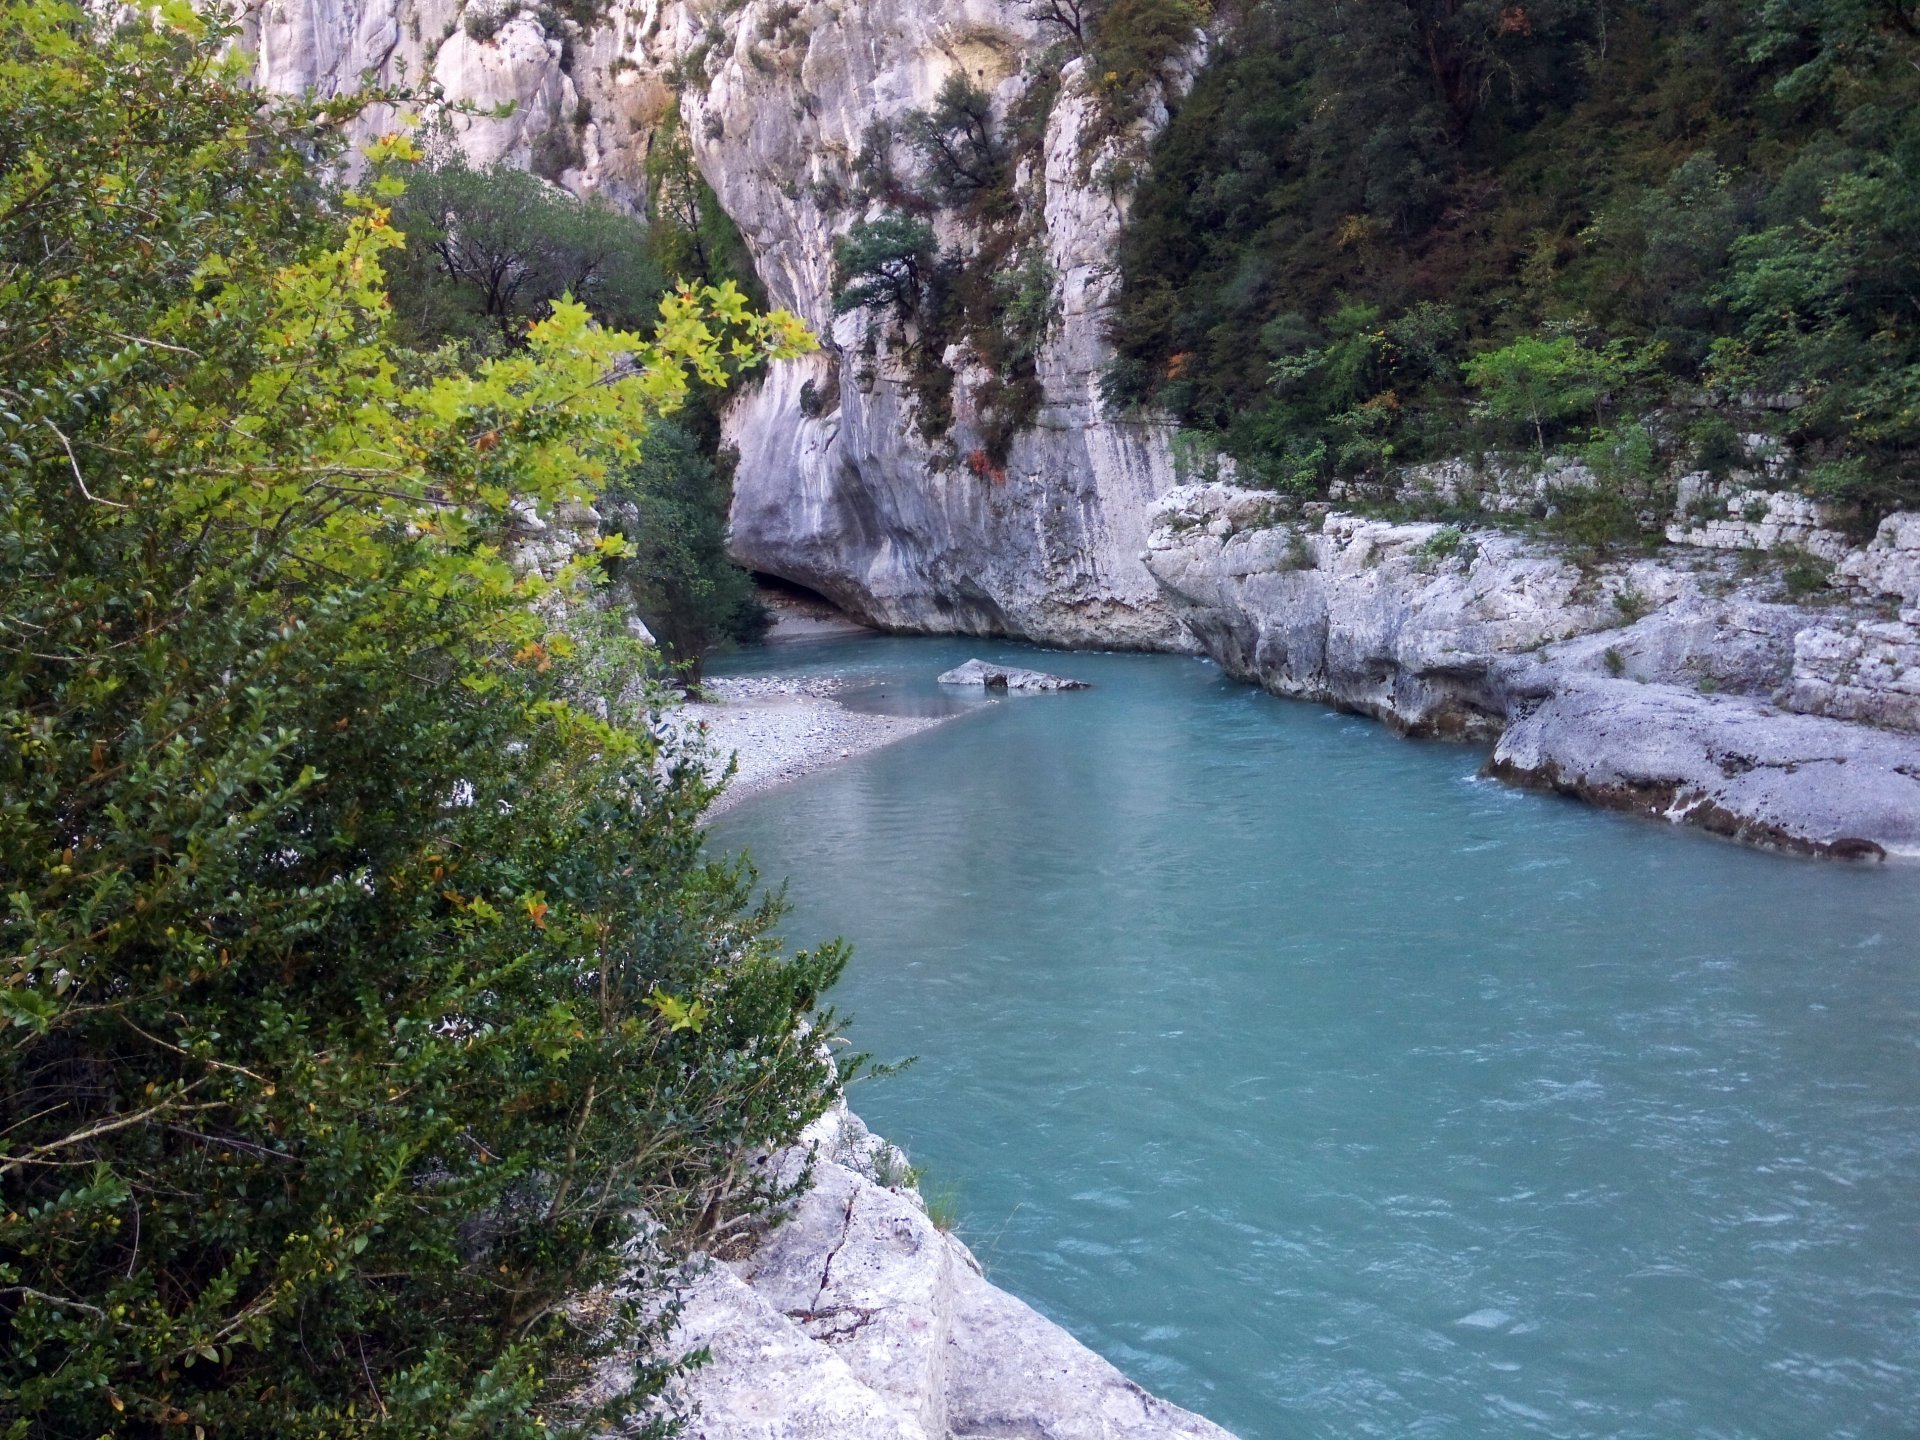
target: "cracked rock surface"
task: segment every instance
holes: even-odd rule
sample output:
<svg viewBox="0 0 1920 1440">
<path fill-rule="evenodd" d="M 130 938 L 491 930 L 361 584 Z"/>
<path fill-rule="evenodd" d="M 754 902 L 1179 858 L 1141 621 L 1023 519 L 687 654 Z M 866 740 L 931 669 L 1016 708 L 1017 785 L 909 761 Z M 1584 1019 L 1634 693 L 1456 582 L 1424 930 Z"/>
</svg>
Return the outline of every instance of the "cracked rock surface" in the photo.
<svg viewBox="0 0 1920 1440">
<path fill-rule="evenodd" d="M 1026 1304 L 992 1285 L 964 1244 L 935 1227 L 910 1184 L 884 1185 L 875 1175 L 905 1175 L 904 1161 L 841 1106 L 811 1129 L 800 1146 L 773 1160 L 790 1177 L 811 1153 L 814 1183 L 747 1259 L 709 1264 L 694 1278 L 674 1341 L 681 1348 L 710 1347 L 714 1362 L 679 1381 L 675 1400 L 695 1412 L 686 1433 L 695 1440 L 1081 1440 L 1233 1440 L 1222 1428 L 1151 1395 Z"/>
<path fill-rule="evenodd" d="M 1564 690 L 1515 722 L 1502 737 L 1492 760 L 1494 774 L 1571 793 L 1604 806 L 1695 825 L 1734 839 L 1842 859 L 1920 858 L 1920 745 L 1911 738 L 1822 717 L 1789 714 L 1763 702 L 1740 697 L 1708 697 L 1673 687 L 1618 681 L 1587 681 Z"/>
</svg>

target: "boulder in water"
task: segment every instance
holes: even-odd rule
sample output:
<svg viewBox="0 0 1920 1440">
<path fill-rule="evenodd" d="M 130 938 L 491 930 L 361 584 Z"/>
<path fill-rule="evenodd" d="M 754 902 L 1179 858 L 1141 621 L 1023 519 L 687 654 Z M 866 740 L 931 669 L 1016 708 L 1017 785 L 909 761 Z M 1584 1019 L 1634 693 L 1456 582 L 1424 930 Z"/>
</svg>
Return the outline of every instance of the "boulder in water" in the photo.
<svg viewBox="0 0 1920 1440">
<path fill-rule="evenodd" d="M 1091 688 L 1088 682 L 1022 668 L 990 664 L 976 658 L 940 675 L 937 682 L 944 685 L 975 685 L 990 689 L 1003 689 L 1011 691 L 1056 691 Z"/>
</svg>

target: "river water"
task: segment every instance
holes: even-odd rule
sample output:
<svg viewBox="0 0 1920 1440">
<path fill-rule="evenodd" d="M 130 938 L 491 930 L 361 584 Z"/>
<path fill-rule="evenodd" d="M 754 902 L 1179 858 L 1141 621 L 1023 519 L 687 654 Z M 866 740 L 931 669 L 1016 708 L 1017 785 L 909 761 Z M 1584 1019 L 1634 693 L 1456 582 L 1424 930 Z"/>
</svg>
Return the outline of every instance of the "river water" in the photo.
<svg viewBox="0 0 1920 1440">
<path fill-rule="evenodd" d="M 1253 1440 L 1293 1437 L 1913 1437 L 1920 1434 L 1920 874 L 1781 858 L 1479 780 L 1479 750 L 1398 740 L 1379 725 L 1255 692 L 1196 659 L 1048 653 L 988 642 L 868 638 L 747 652 L 718 669 L 855 673 L 873 707 L 949 707 L 931 677 L 973 653 L 1091 679 L 1091 692 L 978 700 L 955 722 L 746 802 L 715 825 L 714 840 L 792 882 L 791 941 L 845 934 L 857 951 L 837 998 L 862 1048 L 914 1066 L 853 1095 L 867 1122 L 908 1149 L 993 1277 L 1155 1390 Z"/>
</svg>

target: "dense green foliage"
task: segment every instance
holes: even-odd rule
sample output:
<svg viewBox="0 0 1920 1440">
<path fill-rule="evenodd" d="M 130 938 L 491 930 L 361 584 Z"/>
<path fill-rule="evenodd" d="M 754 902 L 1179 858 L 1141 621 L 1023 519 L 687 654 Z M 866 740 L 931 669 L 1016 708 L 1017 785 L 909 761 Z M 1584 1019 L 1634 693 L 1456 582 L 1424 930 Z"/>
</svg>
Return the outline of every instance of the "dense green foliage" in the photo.
<svg viewBox="0 0 1920 1440">
<path fill-rule="evenodd" d="M 1608 418 L 1576 396 L 1616 361 L 1597 398 L 1619 418 L 1709 401 L 1742 429 L 1772 428 L 1801 452 L 1803 483 L 1881 509 L 1920 494 L 1920 11 L 1905 0 L 1333 0 L 1318 6 L 1249 0 L 1224 27 L 1219 51 L 1156 148 L 1122 254 L 1125 288 L 1112 330 L 1120 353 L 1108 391 L 1118 405 L 1152 401 L 1219 439 L 1251 475 L 1282 488 L 1313 489 L 1339 474 L 1376 474 L 1392 462 L 1492 446 L 1577 443 Z M 1547 360 L 1571 377 L 1566 394 L 1511 411 L 1513 377 Z M 1695 424 L 1660 429 L 1661 459 L 1687 459 Z"/>
<path fill-rule="evenodd" d="M 393 221 L 408 239 L 391 266 L 390 293 L 401 339 L 416 349 L 473 357 L 499 356 L 525 347 L 530 325 L 564 295 L 586 304 L 603 323 L 620 328 L 644 327 L 673 279 L 718 285 L 752 273 L 739 238 L 690 163 L 677 125 L 666 126 L 650 158 L 651 218 L 644 222 L 604 202 L 580 199 L 505 163 L 476 171 L 443 139 L 431 161 L 410 169 L 405 190 L 393 203 Z M 720 387 L 696 384 L 680 424 L 639 463 L 617 466 L 608 488 L 620 510 L 620 528 L 644 553 L 621 566 L 622 601 L 634 605 L 673 660 L 692 666 L 715 647 L 757 636 L 767 621 L 748 576 L 726 555 L 724 539 L 732 464 L 719 450 Z"/>
<path fill-rule="evenodd" d="M 604 529 L 625 539 L 628 555 L 613 562 L 614 596 L 648 620 L 657 641 L 673 656 L 700 657 L 726 642 L 754 638 L 764 630 L 767 618 L 752 578 L 728 559 L 725 547 L 732 452 L 719 449 L 693 425 L 667 419 L 652 428 L 640 458 L 614 470 L 599 503 Z"/>
<path fill-rule="evenodd" d="M 469 166 L 458 150 L 450 147 L 434 163 L 417 166 L 393 208 L 393 222 L 409 239 L 391 269 L 390 293 L 404 339 L 429 350 L 452 338 L 477 343 L 490 354 L 524 343 L 529 322 L 546 316 L 553 302 L 566 295 L 587 305 L 603 323 L 623 328 L 642 326 L 654 312 L 668 284 L 649 247 L 647 229 L 605 202 L 578 199 L 531 174 L 501 162 L 480 171 Z"/>
<path fill-rule="evenodd" d="M 783 960 L 742 870 L 702 858 L 697 820 L 711 790 L 696 766 L 651 735 L 648 692 L 616 637 L 596 638 L 577 592 L 594 567 L 519 576 L 502 561 L 512 503 L 583 504 L 618 467 L 644 465 L 650 428 L 702 379 L 801 347 L 797 324 L 755 317 L 728 287 L 667 296 L 650 335 L 598 328 L 578 304 L 559 304 L 511 351 L 474 365 L 396 348 L 383 283 L 402 143 L 378 147 L 367 191 L 316 204 L 313 163 L 342 113 L 262 108 L 220 56 L 231 35 L 176 3 L 109 36 L 58 0 L 7 0 L 0 49 L 0 702 L 0 1433 L 21 1440 L 131 1435 L 532 1437 L 574 1428 L 564 1396 L 586 1359 L 612 1345 L 638 1347 L 637 1400 L 670 1369 L 650 1288 L 582 1312 L 570 1299 L 655 1262 L 622 1256 L 643 1210 L 670 1247 L 766 1200 L 745 1159 L 793 1133 L 828 1101 L 830 1015 L 803 1025 L 843 960 L 836 948 Z"/>
<path fill-rule="evenodd" d="M 832 302 L 837 315 L 864 308 L 888 311 L 903 322 L 918 315 L 935 271 L 938 247 L 932 227 L 926 220 L 892 211 L 869 221 L 856 222 L 836 243 L 834 257 L 838 282 Z"/>
<path fill-rule="evenodd" d="M 646 160 L 647 202 L 647 243 L 659 268 L 672 279 L 710 284 L 734 284 L 757 308 L 766 308 L 767 300 L 742 236 L 697 168 L 676 104 L 663 118 L 651 141 Z"/>
</svg>

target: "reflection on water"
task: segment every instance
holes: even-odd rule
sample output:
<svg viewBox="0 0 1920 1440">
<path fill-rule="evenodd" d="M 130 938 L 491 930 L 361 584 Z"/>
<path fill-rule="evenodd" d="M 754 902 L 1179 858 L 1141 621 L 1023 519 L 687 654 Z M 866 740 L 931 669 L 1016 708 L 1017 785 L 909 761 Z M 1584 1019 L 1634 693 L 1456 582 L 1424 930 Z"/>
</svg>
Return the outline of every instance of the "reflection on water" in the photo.
<svg viewBox="0 0 1920 1440">
<path fill-rule="evenodd" d="M 1395 740 L 1381 726 L 1260 695 L 1189 659 L 1036 653 L 976 642 L 864 639 L 741 655 L 724 667 L 850 671 L 875 705 L 949 705 L 931 677 L 974 653 L 1092 679 L 1087 693 L 996 698 L 972 717 L 746 803 L 716 826 L 716 844 L 750 847 L 768 874 L 791 876 L 796 942 L 843 932 L 858 948 L 839 1000 L 864 1048 L 919 1064 L 856 1095 L 858 1108 L 961 1199 L 962 1231 L 994 1275 L 1154 1388 L 1255 1440 L 1289 1437 L 1914 1437 L 1920 1395 L 1920 875 L 1779 858 L 1480 781 L 1476 751 Z"/>
<path fill-rule="evenodd" d="M 936 685 L 929 690 L 925 685 L 895 681 L 877 681 L 845 687 L 836 696 L 847 708 L 858 712 L 917 718 L 956 715 L 993 702 L 995 698 L 978 689 Z"/>
</svg>

